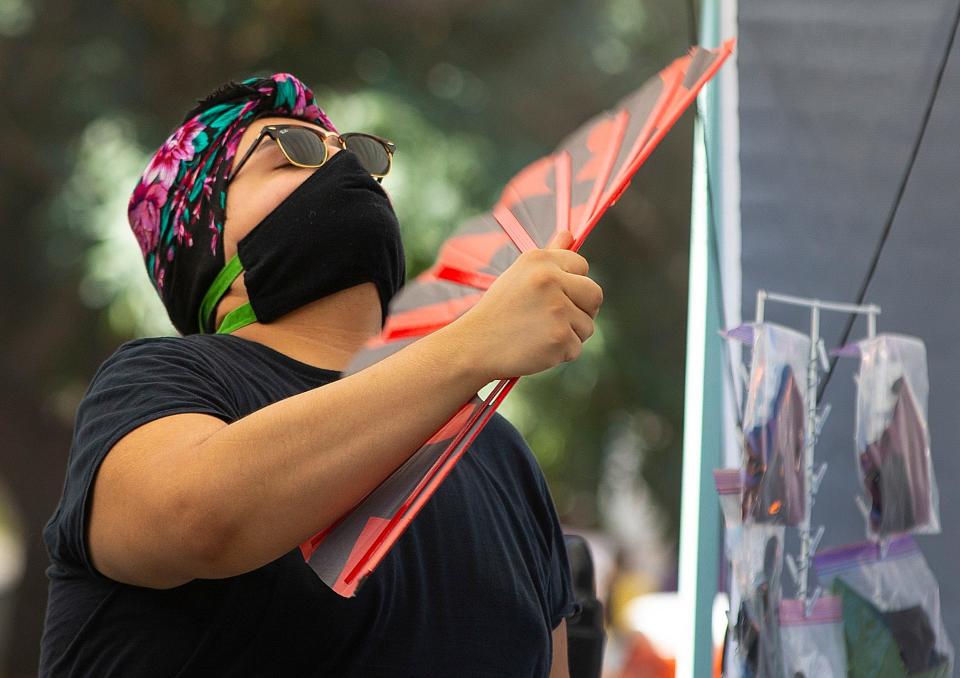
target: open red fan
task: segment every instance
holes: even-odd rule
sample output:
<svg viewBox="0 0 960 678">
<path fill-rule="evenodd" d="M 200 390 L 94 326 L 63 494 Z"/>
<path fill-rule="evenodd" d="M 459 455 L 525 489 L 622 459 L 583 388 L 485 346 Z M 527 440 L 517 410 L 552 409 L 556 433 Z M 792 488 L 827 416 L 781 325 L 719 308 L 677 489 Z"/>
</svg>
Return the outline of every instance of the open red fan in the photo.
<svg viewBox="0 0 960 678">
<path fill-rule="evenodd" d="M 492 211 L 464 223 L 444 242 L 434 265 L 406 285 L 392 301 L 384 330 L 356 355 L 343 374 L 353 374 L 453 321 L 478 302 L 485 289 L 524 251 L 545 246 L 557 231 L 568 230 L 575 236 L 571 249 L 577 251 L 607 208 L 617 200 L 635 173 L 703 87 L 710 80 L 733 49 L 733 40 L 716 49 L 693 48 L 609 111 L 597 115 L 564 140 L 554 152 L 525 167 L 509 182 Z M 498 382 L 484 400 L 476 395 L 380 485 L 338 521 L 300 546 L 304 557 L 321 579 L 342 596 L 352 596 L 363 579 L 373 570 L 457 462 L 515 384 L 516 378 Z"/>
</svg>

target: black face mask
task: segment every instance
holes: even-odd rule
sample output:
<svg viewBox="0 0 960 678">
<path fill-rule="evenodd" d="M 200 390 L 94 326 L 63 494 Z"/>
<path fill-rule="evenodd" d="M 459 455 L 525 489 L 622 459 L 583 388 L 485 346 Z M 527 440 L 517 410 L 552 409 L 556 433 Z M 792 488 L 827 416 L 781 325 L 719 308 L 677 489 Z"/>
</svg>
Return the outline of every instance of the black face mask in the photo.
<svg viewBox="0 0 960 678">
<path fill-rule="evenodd" d="M 388 303 L 405 281 L 405 260 L 397 217 L 384 190 L 350 151 L 341 151 L 316 170 L 238 243 L 238 253 L 217 276 L 201 303 L 199 320 L 201 331 L 211 332 L 216 305 L 239 274 L 243 272 L 249 303 L 227 313 L 216 333 L 228 333 L 253 322 L 268 323 L 299 307 L 338 291 L 366 282 L 373 282 L 377 288 L 381 304 L 382 322 L 386 319 Z"/>
</svg>

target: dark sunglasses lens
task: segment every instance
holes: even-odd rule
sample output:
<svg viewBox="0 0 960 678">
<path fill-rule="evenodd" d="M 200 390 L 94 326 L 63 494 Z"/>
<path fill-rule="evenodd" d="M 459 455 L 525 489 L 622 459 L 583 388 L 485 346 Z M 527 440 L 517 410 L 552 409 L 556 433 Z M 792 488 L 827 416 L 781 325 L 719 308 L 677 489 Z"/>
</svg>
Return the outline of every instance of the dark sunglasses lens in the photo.
<svg viewBox="0 0 960 678">
<path fill-rule="evenodd" d="M 346 148 L 355 154 L 365 169 L 373 175 L 385 175 L 389 171 L 390 161 L 388 153 L 384 145 L 376 139 L 364 134 L 342 134 Z"/>
<path fill-rule="evenodd" d="M 327 150 L 323 140 L 319 135 L 305 128 L 292 127 L 282 129 L 278 132 L 281 145 L 291 159 L 298 163 L 306 165 L 319 165 L 324 162 Z"/>
</svg>

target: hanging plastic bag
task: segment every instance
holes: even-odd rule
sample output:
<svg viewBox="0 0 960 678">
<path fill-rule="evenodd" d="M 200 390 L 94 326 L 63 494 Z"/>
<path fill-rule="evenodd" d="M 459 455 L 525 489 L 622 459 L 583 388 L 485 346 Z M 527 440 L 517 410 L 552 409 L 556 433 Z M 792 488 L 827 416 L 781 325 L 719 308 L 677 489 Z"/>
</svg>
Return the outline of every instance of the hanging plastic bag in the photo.
<svg viewBox="0 0 960 678">
<path fill-rule="evenodd" d="M 845 637 L 850 678 L 898 678 L 902 676 L 922 676 L 926 678 L 949 678 L 952 674 L 954 652 L 942 620 L 939 587 L 920 550 L 911 536 L 905 535 L 891 540 L 884 546 L 874 542 L 866 542 L 824 551 L 814 557 L 814 566 L 821 583 L 842 600 Z"/>
<path fill-rule="evenodd" d="M 928 377 L 925 346 L 919 338 L 902 335 L 882 334 L 839 349 L 840 355 L 861 357 L 857 380 L 856 451 L 863 489 L 869 503 L 865 511 L 867 536 L 876 539 L 907 532 L 920 533 L 940 532 L 938 498 L 930 451 L 930 440 L 927 422 Z"/>
<path fill-rule="evenodd" d="M 743 529 L 740 500 L 742 485 L 741 473 L 739 467 L 729 469 L 714 469 L 713 474 L 724 520 L 724 542 L 727 559 L 735 565 L 736 554 L 741 546 Z M 728 611 L 728 632 L 725 636 L 725 658 L 724 675 L 742 678 L 751 675 L 746 666 L 746 651 L 741 651 L 736 631 L 737 613 L 741 605 L 742 592 L 736 584 L 736 575 L 734 575 L 734 583 L 730 591 L 730 611 Z"/>
<path fill-rule="evenodd" d="M 728 337 L 752 345 L 750 376 L 744 408 L 742 448 L 743 452 L 742 475 L 743 479 L 742 514 L 744 522 L 767 523 L 796 526 L 804 519 L 804 430 L 806 413 L 807 367 L 810 357 L 810 338 L 786 327 L 770 323 L 745 324 L 724 334 Z"/>
<path fill-rule="evenodd" d="M 781 579 L 783 559 L 784 526 L 754 524 L 741 526 L 739 530 L 739 541 L 733 548 L 733 573 L 741 599 L 736 614 L 734 642 L 742 675 L 760 678 L 780 678 L 781 665 L 780 642 L 777 617 L 781 598 Z"/>
<path fill-rule="evenodd" d="M 725 527 L 730 528 L 740 525 L 742 521 L 742 517 L 740 504 L 742 487 L 741 469 L 734 468 L 732 469 L 714 469 L 713 474 L 724 520 Z"/>
<path fill-rule="evenodd" d="M 782 600 L 780 607 L 780 634 L 785 678 L 847 678 L 847 661 L 844 640 L 841 598 L 832 596 L 823 596 L 814 603 L 809 615 L 805 615 L 805 606 L 802 600 Z"/>
</svg>

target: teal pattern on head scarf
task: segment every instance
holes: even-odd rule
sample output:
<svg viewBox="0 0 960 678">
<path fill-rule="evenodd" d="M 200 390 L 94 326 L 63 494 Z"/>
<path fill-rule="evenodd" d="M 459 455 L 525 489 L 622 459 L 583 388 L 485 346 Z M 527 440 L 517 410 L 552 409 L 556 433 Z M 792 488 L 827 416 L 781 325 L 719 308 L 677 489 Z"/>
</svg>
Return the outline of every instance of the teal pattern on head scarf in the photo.
<svg viewBox="0 0 960 678">
<path fill-rule="evenodd" d="M 224 264 L 222 236 L 225 216 L 227 186 L 225 181 L 243 133 L 257 117 L 280 116 L 301 119 L 337 132 L 331 121 L 317 105 L 313 92 L 299 79 L 288 73 L 277 73 L 268 77 L 253 77 L 223 85 L 197 104 L 153 155 L 134 189 L 128 204 L 128 220 L 142 252 L 150 279 L 161 298 L 174 325 L 181 334 L 196 333 L 199 306 L 204 293 Z"/>
</svg>

